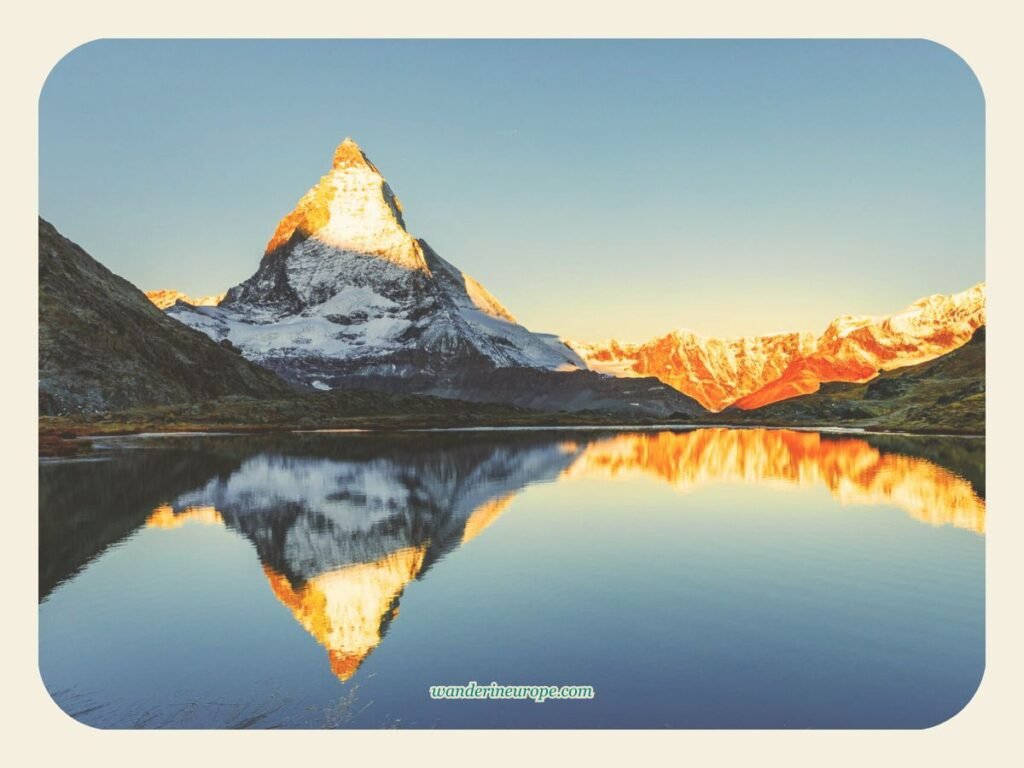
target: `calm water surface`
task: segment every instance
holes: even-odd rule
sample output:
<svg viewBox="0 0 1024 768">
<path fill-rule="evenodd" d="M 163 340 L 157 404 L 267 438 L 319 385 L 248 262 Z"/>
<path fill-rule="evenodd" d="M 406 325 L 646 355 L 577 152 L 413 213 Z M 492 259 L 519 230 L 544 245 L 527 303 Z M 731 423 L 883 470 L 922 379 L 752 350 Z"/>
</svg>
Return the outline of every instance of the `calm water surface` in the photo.
<svg viewBox="0 0 1024 768">
<path fill-rule="evenodd" d="M 977 689 L 984 668 L 984 440 L 829 434 L 775 430 L 703 429 L 677 432 L 497 432 L 135 438 L 106 441 L 99 460 L 41 463 L 39 665 L 46 687 L 63 710 L 84 723 L 102 727 L 759 727 L 928 727 L 957 714 Z M 469 683 L 592 685 L 597 695 L 590 701 L 431 701 L 428 687 Z"/>
</svg>

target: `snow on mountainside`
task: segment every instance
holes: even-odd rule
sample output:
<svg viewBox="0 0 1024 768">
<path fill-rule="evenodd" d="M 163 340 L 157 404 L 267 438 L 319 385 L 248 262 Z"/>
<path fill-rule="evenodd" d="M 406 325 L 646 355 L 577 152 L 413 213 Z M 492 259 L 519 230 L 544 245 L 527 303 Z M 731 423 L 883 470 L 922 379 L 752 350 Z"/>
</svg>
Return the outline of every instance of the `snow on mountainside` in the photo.
<svg viewBox="0 0 1024 768">
<path fill-rule="evenodd" d="M 780 377 L 754 392 L 735 401 L 736 408 L 750 409 L 817 391 L 823 382 L 864 382 L 876 377 L 878 373 L 923 363 L 955 350 L 970 341 L 975 331 L 985 324 L 985 287 L 983 283 L 957 294 L 925 296 L 901 312 L 885 317 L 843 316 L 833 321 L 819 338 L 814 351 L 791 361 Z"/>
<path fill-rule="evenodd" d="M 716 412 L 732 404 L 745 410 L 816 391 L 823 382 L 864 382 L 876 376 L 878 372 L 921 363 L 947 353 L 966 343 L 985 320 L 985 287 L 983 283 L 952 296 L 936 295 L 921 299 L 899 313 L 883 317 L 840 316 L 820 335 L 795 333 L 725 340 L 705 338 L 681 329 L 642 344 L 624 344 L 613 340 L 601 343 L 566 341 L 593 369 L 621 376 L 653 376 Z"/>
<path fill-rule="evenodd" d="M 178 320 L 218 340 L 228 339 L 248 358 L 269 367 L 287 379 L 326 390 L 354 376 L 396 378 L 504 368 L 529 368 L 553 371 L 587 370 L 581 359 L 555 336 L 530 332 L 481 285 L 436 254 L 424 241 L 413 238 L 406 230 L 399 201 L 372 162 L 350 138 L 335 151 L 332 169 L 300 200 L 295 209 L 280 222 L 253 277 L 230 290 L 216 308 L 176 303 L 166 311 Z"/>
<path fill-rule="evenodd" d="M 179 291 L 171 289 L 145 291 L 146 296 L 158 309 L 166 309 L 181 301 L 193 306 L 217 306 L 223 299 L 226 293 L 196 297 L 192 297 Z"/>
</svg>

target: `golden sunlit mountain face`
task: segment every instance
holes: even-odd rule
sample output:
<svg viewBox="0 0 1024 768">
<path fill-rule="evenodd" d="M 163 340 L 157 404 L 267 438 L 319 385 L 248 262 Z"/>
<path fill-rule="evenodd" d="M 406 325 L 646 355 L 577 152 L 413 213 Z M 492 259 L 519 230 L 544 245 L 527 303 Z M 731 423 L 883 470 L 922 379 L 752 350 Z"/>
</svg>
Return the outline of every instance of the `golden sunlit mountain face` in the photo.
<svg viewBox="0 0 1024 768">
<path fill-rule="evenodd" d="M 925 459 L 892 453 L 884 453 L 863 440 L 854 438 L 830 439 L 813 432 L 760 429 L 703 429 L 685 433 L 625 434 L 589 444 L 563 475 L 571 478 L 616 477 L 631 473 L 642 473 L 659 478 L 683 493 L 711 485 L 725 483 L 763 485 L 782 489 L 824 486 L 843 504 L 888 504 L 898 507 L 914 519 L 934 525 L 951 525 L 983 534 L 985 525 L 985 505 L 967 480 Z"/>
<path fill-rule="evenodd" d="M 703 337 L 687 331 L 677 331 L 642 344 L 625 344 L 614 340 L 601 343 L 566 341 L 592 369 L 618 376 L 653 376 L 715 412 L 731 406 L 746 410 L 817 391 L 825 382 L 865 382 L 885 371 L 926 362 L 961 347 L 985 321 L 985 285 L 981 284 L 959 294 L 930 296 L 920 300 L 900 312 L 884 317 L 838 316 L 820 336 L 812 333 L 792 333 L 724 340 Z"/>
<path fill-rule="evenodd" d="M 295 208 L 280 221 L 265 250 L 265 256 L 270 256 L 290 243 L 311 238 L 340 250 L 374 255 L 409 270 L 429 272 L 421 247 L 405 228 L 401 204 L 377 168 L 351 138 L 346 138 L 335 151 L 331 170 L 299 200 Z"/>
</svg>

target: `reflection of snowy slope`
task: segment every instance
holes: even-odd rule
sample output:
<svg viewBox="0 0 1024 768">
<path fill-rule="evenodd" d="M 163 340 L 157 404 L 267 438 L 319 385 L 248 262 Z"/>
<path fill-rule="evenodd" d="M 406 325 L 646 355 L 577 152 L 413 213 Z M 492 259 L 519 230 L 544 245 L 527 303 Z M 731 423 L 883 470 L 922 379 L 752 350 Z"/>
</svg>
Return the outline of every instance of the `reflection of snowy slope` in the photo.
<svg viewBox="0 0 1024 768">
<path fill-rule="evenodd" d="M 478 509 L 485 504 L 520 490 L 528 485 L 556 481 L 582 449 L 576 446 L 563 443 L 551 443 L 526 449 L 507 446 L 495 448 L 488 460 L 479 464 L 470 472 L 462 476 L 450 478 L 443 492 L 451 501 L 451 515 L 462 524 Z"/>
<path fill-rule="evenodd" d="M 206 487 L 180 497 L 179 504 L 187 506 L 211 505 L 234 514 L 259 515 L 272 515 L 283 509 L 302 509 L 323 518 L 344 529 L 370 529 L 394 512 L 410 503 L 408 489 L 381 475 L 387 469 L 380 466 L 385 460 L 356 464 L 320 458 L 300 458 L 270 454 L 263 454 L 249 459 L 229 478 L 212 480 Z M 358 505 L 353 503 L 353 499 L 361 500 Z"/>
<path fill-rule="evenodd" d="M 354 460 L 263 454 L 246 460 L 237 471 L 175 499 L 173 507 L 216 507 L 227 524 L 253 540 L 264 564 L 299 584 L 319 574 L 347 565 L 376 562 L 400 549 L 426 547 L 430 561 L 461 541 L 467 520 L 483 505 L 518 492 L 529 484 L 554 480 L 570 465 L 579 449 L 551 443 L 535 446 L 474 446 L 459 450 Z"/>
</svg>

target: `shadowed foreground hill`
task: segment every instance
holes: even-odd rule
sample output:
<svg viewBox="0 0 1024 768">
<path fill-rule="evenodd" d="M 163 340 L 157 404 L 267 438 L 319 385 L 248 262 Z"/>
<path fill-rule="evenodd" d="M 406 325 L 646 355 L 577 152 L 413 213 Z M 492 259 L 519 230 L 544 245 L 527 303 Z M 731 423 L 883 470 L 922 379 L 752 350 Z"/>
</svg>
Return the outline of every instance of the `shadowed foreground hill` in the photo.
<svg viewBox="0 0 1024 768">
<path fill-rule="evenodd" d="M 249 362 L 230 349 L 166 316 L 129 282 L 109 271 L 73 242 L 62 236 L 51 224 L 39 218 L 39 405 L 41 415 L 63 415 L 101 412 L 142 406 L 186 403 L 231 394 L 258 397 L 282 396 L 291 390 L 273 374 Z"/>
<path fill-rule="evenodd" d="M 848 426 L 929 432 L 951 431 L 960 433 L 983 434 L 985 429 L 985 326 L 976 330 L 970 341 L 952 352 L 927 362 L 886 372 L 863 384 L 824 384 L 817 393 L 782 401 L 751 411 L 730 408 L 722 413 L 723 420 L 732 423 L 755 423 L 767 425 Z"/>
</svg>

